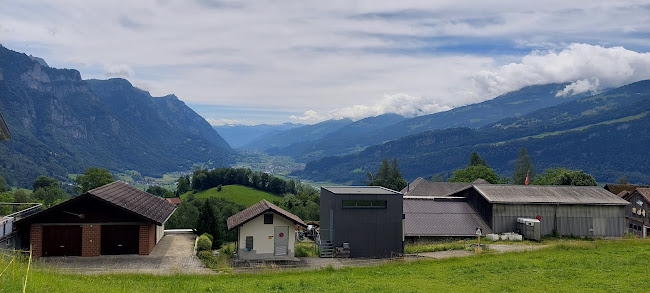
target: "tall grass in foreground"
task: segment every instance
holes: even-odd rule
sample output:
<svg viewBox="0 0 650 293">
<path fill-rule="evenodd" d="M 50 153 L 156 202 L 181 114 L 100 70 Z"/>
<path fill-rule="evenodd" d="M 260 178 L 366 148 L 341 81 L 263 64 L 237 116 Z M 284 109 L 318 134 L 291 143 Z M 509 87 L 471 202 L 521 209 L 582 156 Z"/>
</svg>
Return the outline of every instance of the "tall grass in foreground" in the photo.
<svg viewBox="0 0 650 293">
<path fill-rule="evenodd" d="M 650 240 L 584 241 L 575 240 L 551 245 L 544 249 L 519 253 L 485 254 L 468 257 L 389 264 L 373 267 L 334 269 L 311 271 L 252 274 L 226 274 L 211 276 L 177 275 L 173 276 L 133 275 L 116 274 L 95 276 L 64 274 L 42 269 L 34 270 L 27 287 L 27 292 L 148 292 L 312 292 L 316 291 L 339 292 L 642 292 L 650 287 L 650 280 L 647 276 L 647 263 L 650 258 Z M 19 292 L 22 288 L 18 284 L 20 277 L 8 278 L 2 277 L 0 292 Z"/>
</svg>

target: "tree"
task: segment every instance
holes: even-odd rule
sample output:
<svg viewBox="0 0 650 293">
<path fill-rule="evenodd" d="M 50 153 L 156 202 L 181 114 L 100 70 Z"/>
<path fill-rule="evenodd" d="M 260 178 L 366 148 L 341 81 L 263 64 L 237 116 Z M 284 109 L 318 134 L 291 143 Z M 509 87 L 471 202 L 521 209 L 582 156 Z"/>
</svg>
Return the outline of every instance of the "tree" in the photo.
<svg viewBox="0 0 650 293">
<path fill-rule="evenodd" d="M 479 156 L 477 152 L 472 152 L 470 156 L 469 166 L 483 166 L 488 167 L 488 165 L 486 161 Z"/>
<path fill-rule="evenodd" d="M 513 184 L 524 185 L 528 175 L 530 181 L 528 182 L 532 182 L 536 174 L 534 168 L 532 164 L 525 148 L 521 148 L 515 166 L 515 170 L 513 176 Z"/>
<path fill-rule="evenodd" d="M 552 168 L 550 169 L 546 169 L 542 174 L 537 177 L 533 183 L 535 185 L 563 185 L 586 186 L 597 186 L 597 183 L 593 177 L 585 173 L 581 170 L 569 170 L 562 168 Z"/>
<path fill-rule="evenodd" d="M 431 180 L 433 182 L 444 182 L 444 180 L 441 174 L 439 173 L 438 173 L 434 175 Z"/>
<path fill-rule="evenodd" d="M 179 196 L 189 191 L 190 191 L 191 187 L 190 184 L 191 184 L 189 180 L 182 176 L 180 176 L 177 182 L 178 182 L 176 191 L 176 195 Z"/>
<path fill-rule="evenodd" d="M 46 188 L 55 185 L 59 186 L 59 182 L 55 179 L 48 177 L 44 176 L 40 176 L 34 181 L 33 186 L 33 190 L 35 191 L 39 189 L 40 188 Z"/>
<path fill-rule="evenodd" d="M 14 192 L 14 203 L 27 203 L 31 201 L 29 194 L 27 194 L 24 190 L 20 189 Z"/>
<path fill-rule="evenodd" d="M 480 178 L 485 180 L 493 184 L 498 184 L 503 183 L 497 174 L 490 168 L 482 165 L 476 166 L 469 166 L 464 169 L 457 170 L 453 173 L 452 177 L 448 179 L 448 182 L 463 182 L 472 183 L 476 180 Z"/>
<path fill-rule="evenodd" d="M 64 190 L 59 187 L 58 182 L 48 186 L 39 188 L 33 192 L 32 197 L 43 202 L 46 207 L 48 207 L 52 205 L 66 200 L 70 197 Z"/>
<path fill-rule="evenodd" d="M 629 180 L 628 180 L 627 176 L 623 176 L 621 177 L 617 180 L 617 184 L 627 185 L 629 184 Z"/>
<path fill-rule="evenodd" d="M 77 184 L 82 194 L 88 191 L 110 183 L 115 181 L 113 176 L 108 170 L 99 168 L 88 168 L 83 175 L 79 175 L 76 180 Z"/>
<path fill-rule="evenodd" d="M 394 190 L 399 191 L 406 187 L 407 183 L 404 179 L 398 167 L 398 164 L 396 158 L 393 159 L 392 165 L 388 162 L 387 158 L 384 158 L 381 163 L 376 175 L 373 176 L 373 174 L 369 172 L 367 173 L 368 181 L 366 181 L 367 185 L 372 186 L 380 186 Z"/>
<path fill-rule="evenodd" d="M 0 193 L 3 192 L 10 190 L 10 188 L 8 184 L 6 182 L 4 178 L 0 174 Z"/>
<path fill-rule="evenodd" d="M 214 209 L 210 203 L 210 199 L 205 199 L 199 211 L 199 215 L 196 228 L 198 234 L 208 233 L 214 237 L 215 241 L 221 241 L 224 239 L 219 239 L 218 226 L 218 220 Z"/>
</svg>

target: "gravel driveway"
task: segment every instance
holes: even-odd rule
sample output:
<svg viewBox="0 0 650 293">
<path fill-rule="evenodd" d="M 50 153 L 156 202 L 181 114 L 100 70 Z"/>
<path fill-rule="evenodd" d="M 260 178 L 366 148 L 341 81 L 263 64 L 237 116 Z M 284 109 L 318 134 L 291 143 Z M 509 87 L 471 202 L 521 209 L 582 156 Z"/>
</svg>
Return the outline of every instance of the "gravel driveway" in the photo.
<svg viewBox="0 0 650 293">
<path fill-rule="evenodd" d="M 211 270 L 205 268 L 198 258 L 193 255 L 194 241 L 196 236 L 191 234 L 166 234 L 156 246 L 150 255 L 146 256 L 136 255 L 109 255 L 94 257 L 46 257 L 39 259 L 37 263 L 43 267 L 52 267 L 60 271 L 73 273 L 90 274 L 131 273 L 156 274 L 159 275 L 182 274 L 214 274 Z"/>
</svg>

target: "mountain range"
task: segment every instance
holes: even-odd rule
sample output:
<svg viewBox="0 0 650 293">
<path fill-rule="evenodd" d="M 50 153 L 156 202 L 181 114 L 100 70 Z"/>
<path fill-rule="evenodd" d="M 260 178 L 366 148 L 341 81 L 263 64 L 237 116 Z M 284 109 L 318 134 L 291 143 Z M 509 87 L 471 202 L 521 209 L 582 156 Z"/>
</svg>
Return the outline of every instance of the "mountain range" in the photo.
<svg viewBox="0 0 650 293">
<path fill-rule="evenodd" d="M 565 97 L 557 96 L 558 92 L 562 90 L 567 84 L 545 84 L 525 87 L 519 90 L 502 95 L 493 99 L 452 109 L 447 111 L 430 114 L 407 119 L 396 114 L 387 114 L 360 120 L 345 126 L 340 129 L 320 138 L 313 137 L 306 140 L 281 147 L 270 148 L 266 150 L 269 154 L 290 156 L 300 162 L 306 162 L 330 156 L 348 154 L 360 151 L 366 147 L 379 144 L 413 134 L 421 133 L 426 131 L 456 127 L 462 127 L 477 128 L 508 117 L 517 117 L 539 109 L 556 105 L 584 97 L 589 94 L 581 94 Z"/>
<path fill-rule="evenodd" d="M 191 169 L 196 162 L 211 162 L 215 167 L 228 164 L 233 151 L 218 133 L 201 117 L 174 96 L 153 97 L 147 92 L 134 87 L 125 79 L 95 80 L 83 80 L 77 70 L 50 68 L 44 61 L 0 47 L 0 110 L 12 134 L 11 140 L 0 143 L 0 172 L 13 186 L 30 186 L 37 176 L 44 175 L 65 179 L 68 174 L 81 173 L 88 167 L 106 168 L 112 171 L 136 170 L 145 175 L 159 175 L 165 172 Z"/>
<path fill-rule="evenodd" d="M 538 172 L 546 168 L 559 167 L 583 170 L 602 182 L 612 182 L 625 175 L 631 182 L 650 182 L 650 155 L 647 147 L 650 143 L 650 80 L 638 82 L 592 96 L 569 100 L 554 106 L 542 108 L 527 114 L 502 119 L 476 129 L 465 127 L 426 131 L 370 147 L 354 154 L 328 157 L 308 163 L 303 171 L 298 171 L 293 174 L 302 178 L 318 181 L 330 180 L 334 182 L 358 184 L 366 178 L 366 172 L 376 172 L 379 162 L 384 158 L 397 158 L 403 174 L 407 180 L 452 171 L 466 166 L 470 153 L 476 150 L 498 174 L 511 175 L 514 169 L 514 162 L 520 149 L 526 148 Z"/>
<path fill-rule="evenodd" d="M 248 125 L 228 125 L 212 126 L 229 144 L 232 148 L 238 148 L 251 143 L 263 136 L 272 136 L 286 130 L 304 126 L 304 124 L 286 123 L 281 124 L 270 124 Z"/>
</svg>

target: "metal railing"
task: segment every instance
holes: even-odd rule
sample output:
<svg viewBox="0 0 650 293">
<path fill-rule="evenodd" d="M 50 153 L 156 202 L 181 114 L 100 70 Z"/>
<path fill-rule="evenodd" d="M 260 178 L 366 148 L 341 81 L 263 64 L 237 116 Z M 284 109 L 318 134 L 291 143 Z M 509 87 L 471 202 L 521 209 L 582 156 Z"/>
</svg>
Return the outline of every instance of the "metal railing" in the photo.
<svg viewBox="0 0 650 293">
<path fill-rule="evenodd" d="M 15 222 L 30 216 L 42 210 L 42 203 L 12 203 L 0 202 L 0 205 L 5 205 L 20 206 L 31 205 L 31 206 L 2 217 L 0 220 L 0 239 L 8 238 L 12 235 L 16 228 L 15 226 Z"/>
</svg>

